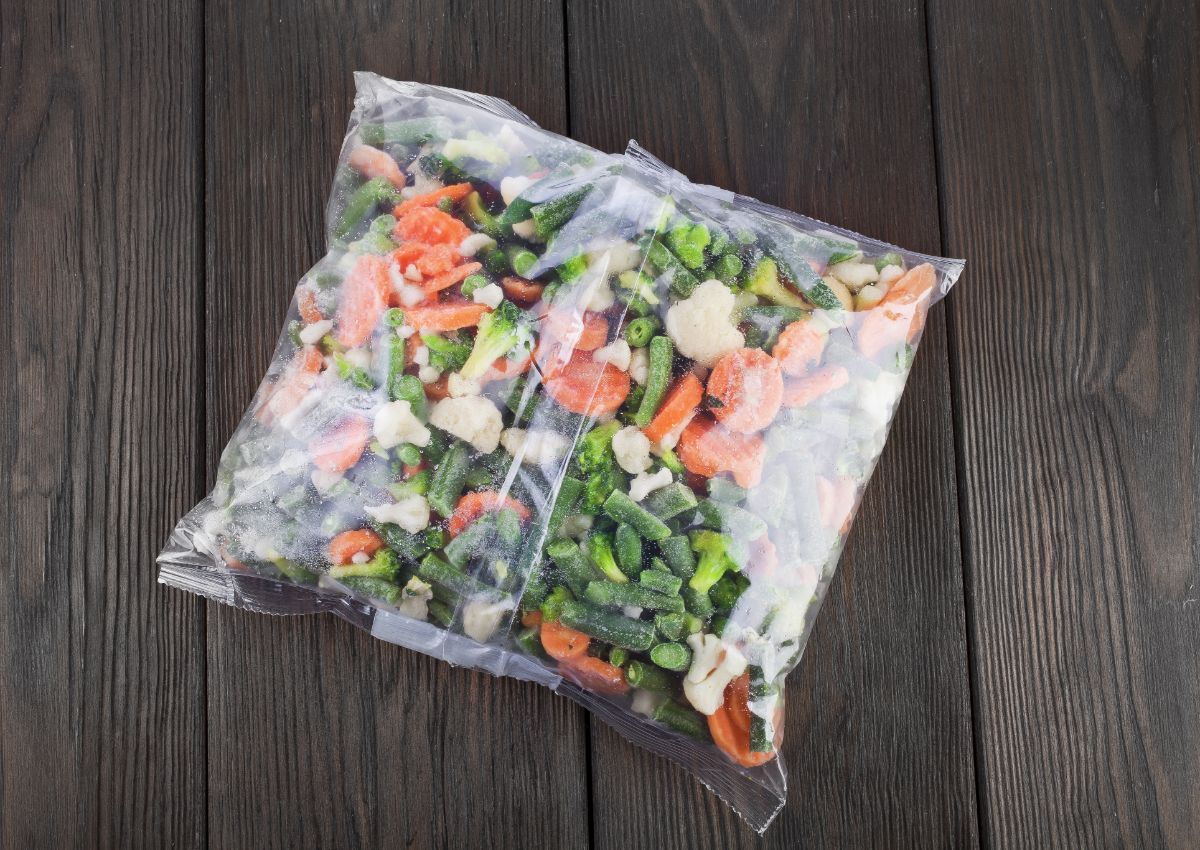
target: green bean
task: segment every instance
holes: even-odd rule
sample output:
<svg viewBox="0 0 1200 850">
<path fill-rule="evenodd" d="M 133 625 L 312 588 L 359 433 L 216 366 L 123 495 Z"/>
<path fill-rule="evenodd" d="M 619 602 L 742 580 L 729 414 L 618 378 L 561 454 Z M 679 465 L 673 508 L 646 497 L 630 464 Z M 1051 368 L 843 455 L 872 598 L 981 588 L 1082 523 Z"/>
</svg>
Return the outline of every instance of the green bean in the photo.
<svg viewBox="0 0 1200 850">
<path fill-rule="evenodd" d="M 605 501 L 603 508 L 607 515 L 618 522 L 629 523 L 645 540 L 656 541 L 663 540 L 671 535 L 670 528 L 658 518 L 633 501 L 626 493 L 616 490 Z"/>
<path fill-rule="evenodd" d="M 650 423 L 663 401 L 670 380 L 673 357 L 673 345 L 668 337 L 659 335 L 649 341 L 649 360 L 645 393 L 635 418 L 635 424 L 644 428 Z"/>
<path fill-rule="evenodd" d="M 436 467 L 427 500 L 430 505 L 444 518 L 452 517 L 459 496 L 463 489 L 469 469 L 469 461 L 468 452 L 463 443 L 457 441 L 452 444 Z"/>
<path fill-rule="evenodd" d="M 685 610 L 683 600 L 678 596 L 671 596 L 651 590 L 641 585 L 629 583 L 623 584 L 607 581 L 594 581 L 588 583 L 585 594 L 588 601 L 600 606 L 621 608 L 629 606 L 635 606 L 643 609 L 681 613 Z"/>
<path fill-rule="evenodd" d="M 563 624 L 578 631 L 613 645 L 640 652 L 648 651 L 654 640 L 654 628 L 651 623 L 628 617 L 593 606 L 583 602 L 567 601 L 562 606 L 560 619 Z"/>
<path fill-rule="evenodd" d="M 679 643 L 662 643 L 653 647 L 650 651 L 650 657 L 655 665 L 674 672 L 680 672 L 690 667 L 692 654 L 688 647 Z"/>
<path fill-rule="evenodd" d="M 704 741 L 710 741 L 711 739 L 706 720 L 703 715 L 674 701 L 667 701 L 658 707 L 653 715 L 655 720 L 679 732 Z"/>
<path fill-rule="evenodd" d="M 637 348 L 646 346 L 651 340 L 655 333 L 661 328 L 661 324 L 655 316 L 643 316 L 630 321 L 624 328 L 623 335 L 630 346 Z"/>
</svg>

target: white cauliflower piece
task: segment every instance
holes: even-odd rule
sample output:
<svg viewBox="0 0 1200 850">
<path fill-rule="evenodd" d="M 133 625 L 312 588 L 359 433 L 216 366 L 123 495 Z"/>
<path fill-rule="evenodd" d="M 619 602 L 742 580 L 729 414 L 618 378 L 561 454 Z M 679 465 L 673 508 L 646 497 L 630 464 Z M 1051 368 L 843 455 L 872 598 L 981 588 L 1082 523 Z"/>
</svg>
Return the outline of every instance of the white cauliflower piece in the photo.
<svg viewBox="0 0 1200 850">
<path fill-rule="evenodd" d="M 370 561 L 370 558 L 365 551 L 358 551 L 351 558 L 351 563 L 360 565 Z"/>
<path fill-rule="evenodd" d="M 427 384 L 437 381 L 441 376 L 441 371 L 435 367 L 426 365 L 420 367 L 418 371 L 418 377 L 421 382 Z"/>
<path fill-rule="evenodd" d="M 415 576 L 410 579 L 401 591 L 401 599 L 397 607 L 398 612 L 417 620 L 428 620 L 428 603 L 433 599 L 432 586 Z"/>
<path fill-rule="evenodd" d="M 404 285 L 401 289 L 399 293 L 401 304 L 405 307 L 413 307 L 426 299 L 427 293 L 422 287 L 413 285 Z"/>
<path fill-rule="evenodd" d="M 348 349 L 344 352 L 343 356 L 346 361 L 352 365 L 364 369 L 369 369 L 371 366 L 371 352 L 369 348 L 362 347 Z"/>
<path fill-rule="evenodd" d="M 332 330 L 333 326 L 332 320 L 325 319 L 310 324 L 304 327 L 299 333 L 299 338 L 302 343 L 310 345 L 315 344 L 321 340 L 324 336 Z"/>
<path fill-rule="evenodd" d="M 479 395 L 481 391 L 481 386 L 479 381 L 464 376 L 456 372 L 449 375 L 447 383 L 447 389 L 450 396 L 454 398 L 469 396 Z"/>
<path fill-rule="evenodd" d="M 878 283 L 885 289 L 905 274 L 904 267 L 893 264 L 889 264 L 880 270 L 878 279 Z"/>
<path fill-rule="evenodd" d="M 538 466 L 551 464 L 563 458 L 570 448 L 571 443 L 566 437 L 552 431 L 542 430 L 527 431 L 519 428 L 509 428 L 501 434 L 500 443 L 513 457 L 519 458 L 522 463 Z"/>
<path fill-rule="evenodd" d="M 501 619 L 509 609 L 508 604 L 501 602 L 493 602 L 486 599 L 476 598 L 467 602 L 463 609 L 463 630 L 468 636 L 481 643 L 486 642 L 495 632 Z"/>
<path fill-rule="evenodd" d="M 623 470 L 631 474 L 636 474 L 646 471 L 651 466 L 650 453 L 650 441 L 637 426 L 628 426 L 614 433 L 612 440 L 612 448 L 617 461 Z"/>
<path fill-rule="evenodd" d="M 722 283 L 714 278 L 698 285 L 689 298 L 679 301 L 668 310 L 665 322 L 667 334 L 681 353 L 703 365 L 710 367 L 723 355 L 744 346 L 745 337 L 732 322 L 736 296 Z"/>
<path fill-rule="evenodd" d="M 631 359 L 631 350 L 628 342 L 623 339 L 617 339 L 593 352 L 593 361 L 600 363 L 608 363 L 622 371 L 628 371 Z"/>
<path fill-rule="evenodd" d="M 605 274 L 609 276 L 620 274 L 622 272 L 637 269 L 642 265 L 642 254 L 637 245 L 626 241 L 622 241 L 603 249 L 592 251 L 587 254 L 587 259 L 589 266 L 604 270 Z"/>
<path fill-rule="evenodd" d="M 652 492 L 668 485 L 674 480 L 671 471 L 665 467 L 661 467 L 657 472 L 650 474 L 644 471 L 636 475 L 631 481 L 629 489 L 629 497 L 636 502 L 640 502 Z"/>
<path fill-rule="evenodd" d="M 430 424 L 469 443 L 479 452 L 490 453 L 498 446 L 503 426 L 501 413 L 492 401 L 484 397 L 472 395 L 458 398 L 446 398 L 434 405 L 429 418 Z"/>
<path fill-rule="evenodd" d="M 474 290 L 472 294 L 472 298 L 475 303 L 483 304 L 493 309 L 498 308 L 504 299 L 503 291 L 499 285 L 492 283 Z"/>
<path fill-rule="evenodd" d="M 431 432 L 413 413 L 409 402 L 403 399 L 383 404 L 374 416 L 373 432 L 382 447 L 387 450 L 403 443 L 411 443 L 419 447 L 427 446 L 431 438 Z"/>
<path fill-rule="evenodd" d="M 484 233 L 472 233 L 461 241 L 457 249 L 459 254 L 464 257 L 471 257 L 476 255 L 482 250 L 490 249 L 496 245 L 495 240 L 491 237 Z"/>
<path fill-rule="evenodd" d="M 424 345 L 419 345 L 413 353 L 412 357 L 413 363 L 419 366 L 428 366 L 430 362 L 430 351 L 428 347 Z"/>
<path fill-rule="evenodd" d="M 880 273 L 875 267 L 873 263 L 867 263 L 856 261 L 846 261 L 829 266 L 829 273 L 846 285 L 852 291 L 856 291 L 866 285 L 877 281 L 880 277 Z"/>
<path fill-rule="evenodd" d="M 536 240 L 536 227 L 532 218 L 524 221 L 513 224 L 512 227 L 514 234 L 526 240 Z"/>
<path fill-rule="evenodd" d="M 416 533 L 424 529 L 428 526 L 430 518 L 430 508 L 425 498 L 419 495 L 410 495 L 395 503 L 376 506 L 364 506 L 364 511 L 378 522 L 395 524 L 410 533 Z"/>
<path fill-rule="evenodd" d="M 595 312 L 602 312 L 612 307 L 615 302 L 615 294 L 605 278 L 598 276 L 582 284 L 584 293 L 581 299 L 581 305 L 584 310 Z"/>
<path fill-rule="evenodd" d="M 506 206 L 510 205 L 519 196 L 531 185 L 535 182 L 532 178 L 521 176 L 507 176 L 501 179 L 499 190 Z"/>
<path fill-rule="evenodd" d="M 632 380 L 641 385 L 647 383 L 649 362 L 648 355 L 648 348 L 634 348 L 631 353 L 628 371 Z"/>
<path fill-rule="evenodd" d="M 693 650 L 693 661 L 683 685 L 685 695 L 696 710 L 706 715 L 713 715 L 722 703 L 725 689 L 730 682 L 745 671 L 747 664 L 746 658 L 734 647 L 723 644 L 717 636 L 693 634 L 686 640 Z"/>
</svg>

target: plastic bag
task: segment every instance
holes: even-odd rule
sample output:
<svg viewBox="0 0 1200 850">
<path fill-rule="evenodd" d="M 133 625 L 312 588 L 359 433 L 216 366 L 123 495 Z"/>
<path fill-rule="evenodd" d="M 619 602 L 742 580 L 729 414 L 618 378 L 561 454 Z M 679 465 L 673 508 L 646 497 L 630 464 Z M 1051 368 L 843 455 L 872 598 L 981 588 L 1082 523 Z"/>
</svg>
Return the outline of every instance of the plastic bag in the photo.
<svg viewBox="0 0 1200 850">
<path fill-rule="evenodd" d="M 786 774 L 778 751 L 786 674 L 796 665 L 899 399 L 928 309 L 955 282 L 963 263 L 906 252 L 713 187 L 694 185 L 632 143 L 624 156 L 606 155 L 543 130 L 508 104 L 481 96 L 362 74 L 328 212 L 328 253 L 300 282 L 268 375 L 222 456 L 215 491 L 181 520 L 160 557 L 160 581 L 239 607 L 274 613 L 333 612 L 379 637 L 458 664 L 541 683 L 580 702 L 631 739 L 686 766 L 761 832 L 786 800 Z"/>
</svg>

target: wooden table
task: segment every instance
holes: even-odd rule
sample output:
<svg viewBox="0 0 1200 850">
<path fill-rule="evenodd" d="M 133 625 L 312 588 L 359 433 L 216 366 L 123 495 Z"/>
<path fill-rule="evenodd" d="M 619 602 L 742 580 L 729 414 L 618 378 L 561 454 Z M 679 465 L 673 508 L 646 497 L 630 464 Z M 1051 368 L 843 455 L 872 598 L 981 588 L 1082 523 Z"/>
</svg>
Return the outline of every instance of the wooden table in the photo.
<svg viewBox="0 0 1200 850">
<path fill-rule="evenodd" d="M 511 0 L 505 3 L 213 0 L 3 0 L 0 21 L 3 180 L 0 291 L 3 576 L 0 589 L 0 844 L 4 847 L 742 848 L 747 847 L 1196 847 L 1200 838 L 1200 12 L 1195 2 L 758 2 Z M 614 152 L 633 136 L 689 175 L 924 251 L 968 258 L 964 279 L 934 315 L 895 426 L 803 662 L 790 679 L 787 731 L 791 802 L 763 840 L 682 771 L 636 749 L 568 701 L 531 685 L 459 670 L 376 640 L 332 617 L 276 618 L 231 610 L 156 585 L 153 559 L 175 520 L 208 490 L 219 453 L 266 367 L 295 280 L 321 254 L 323 210 L 358 68 L 507 97 L 544 126 Z"/>
</svg>

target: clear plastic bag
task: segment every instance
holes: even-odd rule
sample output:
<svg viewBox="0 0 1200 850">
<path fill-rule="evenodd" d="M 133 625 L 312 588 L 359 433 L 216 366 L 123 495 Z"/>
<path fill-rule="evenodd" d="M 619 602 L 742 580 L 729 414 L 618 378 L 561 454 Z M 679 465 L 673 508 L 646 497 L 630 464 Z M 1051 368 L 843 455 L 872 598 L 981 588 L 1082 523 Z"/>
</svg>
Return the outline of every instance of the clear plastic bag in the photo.
<svg viewBox="0 0 1200 850">
<path fill-rule="evenodd" d="M 379 637 L 457 664 L 538 682 L 576 699 L 634 741 L 683 764 L 762 832 L 786 800 L 786 774 L 778 749 L 786 675 L 799 659 L 866 482 L 884 443 L 929 307 L 954 284 L 963 263 L 906 252 L 716 188 L 692 184 L 633 143 L 623 156 L 607 155 L 542 130 L 510 105 L 483 96 L 363 75 L 328 209 L 328 253 L 300 282 L 269 373 L 223 454 L 214 492 L 179 522 L 160 558 L 160 581 L 250 610 L 277 613 L 333 612 Z"/>
</svg>

